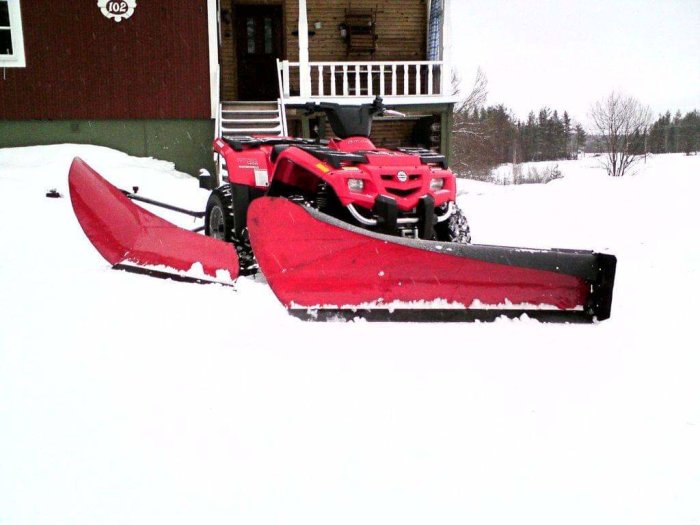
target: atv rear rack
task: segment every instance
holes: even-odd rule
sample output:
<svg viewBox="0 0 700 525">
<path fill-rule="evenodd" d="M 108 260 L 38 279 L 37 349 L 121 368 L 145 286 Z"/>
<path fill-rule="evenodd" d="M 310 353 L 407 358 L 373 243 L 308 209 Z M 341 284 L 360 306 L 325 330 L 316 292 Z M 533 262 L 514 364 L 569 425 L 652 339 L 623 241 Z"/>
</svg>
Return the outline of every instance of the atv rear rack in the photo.
<svg viewBox="0 0 700 525">
<path fill-rule="evenodd" d="M 235 151 L 240 152 L 252 148 L 263 146 L 292 145 L 297 146 L 327 144 L 327 141 L 319 142 L 313 139 L 294 138 L 282 137 L 263 137 L 241 136 L 234 138 L 220 138 L 226 143 L 232 147 Z"/>
</svg>

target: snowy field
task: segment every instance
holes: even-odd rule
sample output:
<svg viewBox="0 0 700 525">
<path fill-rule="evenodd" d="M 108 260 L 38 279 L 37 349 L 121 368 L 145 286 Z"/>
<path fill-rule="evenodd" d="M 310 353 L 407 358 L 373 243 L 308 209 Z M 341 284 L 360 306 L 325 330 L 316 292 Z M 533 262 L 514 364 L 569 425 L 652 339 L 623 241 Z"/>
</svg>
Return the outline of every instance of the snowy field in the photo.
<svg viewBox="0 0 700 525">
<path fill-rule="evenodd" d="M 460 180 L 459 203 L 470 217 L 474 243 L 597 249 L 619 257 L 611 320 L 595 325 L 546 325 L 527 319 L 481 324 L 433 324 L 305 323 L 289 317 L 263 282 L 240 278 L 236 289 L 176 283 L 111 270 L 84 236 L 71 210 L 66 176 L 72 156 L 80 155 L 107 178 L 123 187 L 140 186 L 140 194 L 202 209 L 206 198 L 193 179 L 174 171 L 170 163 L 130 157 L 106 148 L 67 145 L 0 150 L 0 525 L 69 524 L 521 524 L 700 524 L 700 345 L 698 341 L 700 156 L 667 155 L 652 157 L 635 176 L 611 180 L 592 158 L 558 163 L 564 178 L 545 185 L 503 186 Z M 55 187 L 65 198 L 46 199 L 45 192 Z"/>
</svg>

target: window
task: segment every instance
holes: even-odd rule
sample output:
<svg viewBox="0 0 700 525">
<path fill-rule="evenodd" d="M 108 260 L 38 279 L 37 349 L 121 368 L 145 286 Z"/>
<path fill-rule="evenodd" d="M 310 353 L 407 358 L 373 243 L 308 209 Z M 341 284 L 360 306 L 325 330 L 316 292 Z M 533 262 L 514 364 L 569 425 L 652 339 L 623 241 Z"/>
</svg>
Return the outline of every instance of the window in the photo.
<svg viewBox="0 0 700 525">
<path fill-rule="evenodd" d="M 247 50 L 248 54 L 255 54 L 256 49 L 255 26 L 255 19 L 249 16 L 246 21 L 247 39 Z"/>
<path fill-rule="evenodd" d="M 25 67 L 25 59 L 21 17 L 19 0 L 0 0 L 0 67 Z"/>
<path fill-rule="evenodd" d="M 273 38 L 272 25 L 272 19 L 268 17 L 264 17 L 264 54 L 272 54 L 272 42 Z"/>
</svg>

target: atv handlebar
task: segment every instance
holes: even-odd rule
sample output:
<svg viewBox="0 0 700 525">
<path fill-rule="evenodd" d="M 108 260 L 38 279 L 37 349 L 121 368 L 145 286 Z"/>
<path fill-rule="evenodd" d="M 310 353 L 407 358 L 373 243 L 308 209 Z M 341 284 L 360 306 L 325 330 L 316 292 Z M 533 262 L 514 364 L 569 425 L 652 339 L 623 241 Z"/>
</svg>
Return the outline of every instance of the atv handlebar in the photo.
<svg viewBox="0 0 700 525">
<path fill-rule="evenodd" d="M 389 116 L 406 117 L 406 114 L 398 111 L 388 109 L 384 109 L 386 110 L 380 115 L 385 116 Z"/>
<path fill-rule="evenodd" d="M 371 115 L 385 116 L 385 115 L 405 117 L 404 113 L 390 109 L 389 109 L 384 105 L 383 100 L 380 96 L 376 96 L 371 104 L 353 105 L 343 105 L 335 103 L 325 102 L 309 102 L 303 105 L 307 116 L 319 111 L 334 111 L 340 108 L 367 108 Z"/>
<path fill-rule="evenodd" d="M 372 119 L 376 116 L 390 115 L 395 116 L 405 116 L 405 114 L 386 108 L 381 97 L 377 96 L 371 104 L 351 105 L 343 105 L 335 103 L 325 102 L 310 102 L 302 105 L 307 115 L 320 111 L 326 114 L 328 118 L 333 131 L 339 138 L 344 139 L 353 136 L 360 136 L 369 137 L 371 130 Z"/>
</svg>

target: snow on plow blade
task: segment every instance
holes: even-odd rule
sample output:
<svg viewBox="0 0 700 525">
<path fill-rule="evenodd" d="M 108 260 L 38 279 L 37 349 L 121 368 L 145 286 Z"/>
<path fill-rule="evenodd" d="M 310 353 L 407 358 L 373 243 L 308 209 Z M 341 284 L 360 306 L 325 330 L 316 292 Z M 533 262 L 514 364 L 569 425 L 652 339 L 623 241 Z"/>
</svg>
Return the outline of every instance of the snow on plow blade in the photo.
<svg viewBox="0 0 700 525">
<path fill-rule="evenodd" d="M 134 204 L 117 188 L 109 183 L 80 158 L 75 158 L 69 170 L 69 187 L 74 212 L 84 232 L 98 251 L 114 268 L 178 280 L 200 282 L 222 281 L 229 283 L 238 276 L 238 258 L 234 247 L 227 243 L 180 228 Z M 201 269 L 196 266 L 201 263 Z"/>
<path fill-rule="evenodd" d="M 492 320 L 500 316 L 516 317 L 524 314 L 545 321 L 589 322 L 609 318 L 616 262 L 615 256 L 584 251 L 562 250 L 545 250 L 449 243 L 398 238 L 366 231 L 349 225 L 310 208 L 279 198 L 262 197 L 254 201 L 249 208 L 248 224 L 252 246 L 260 267 L 277 297 L 296 316 L 308 319 L 322 319 L 362 317 L 368 320 L 456 321 L 473 320 Z"/>
</svg>

